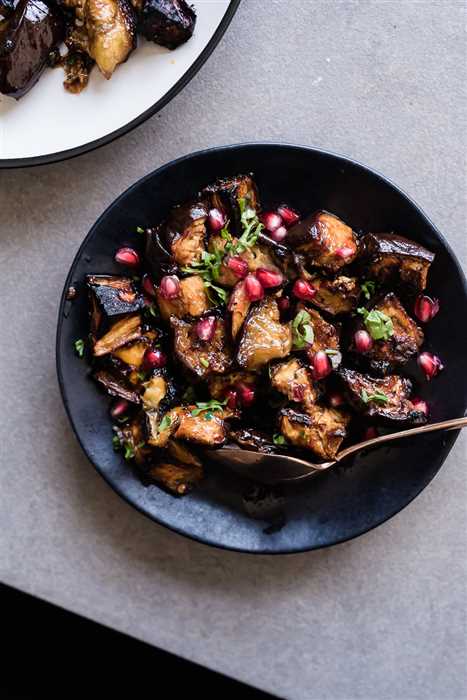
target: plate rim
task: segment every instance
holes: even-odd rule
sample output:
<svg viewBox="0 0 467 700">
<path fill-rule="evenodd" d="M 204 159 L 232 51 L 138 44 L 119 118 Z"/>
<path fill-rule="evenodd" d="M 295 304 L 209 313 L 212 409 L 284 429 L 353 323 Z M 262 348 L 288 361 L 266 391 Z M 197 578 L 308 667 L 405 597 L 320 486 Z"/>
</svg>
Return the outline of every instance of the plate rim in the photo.
<svg viewBox="0 0 467 700">
<path fill-rule="evenodd" d="M 366 165 L 348 156 L 315 146 L 305 145 L 274 141 L 248 141 L 211 147 L 194 151 L 174 159 L 162 165 L 143 176 L 124 190 L 114 201 L 109 204 L 91 227 L 76 252 L 65 280 L 58 311 L 55 351 L 56 371 L 62 401 L 73 432 L 83 452 L 93 467 L 109 486 L 127 503 L 153 522 L 177 534 L 199 543 L 222 550 L 233 551 L 251 555 L 281 555 L 296 554 L 323 549 L 353 540 L 381 526 L 409 506 L 428 486 L 438 474 L 459 436 L 461 430 L 451 430 L 446 438 L 446 452 L 437 470 L 415 494 L 402 506 L 387 515 L 376 523 L 362 529 L 348 537 L 344 536 L 333 541 L 322 544 L 276 549 L 265 548 L 249 549 L 221 543 L 211 540 L 208 536 L 196 535 L 163 521 L 158 515 L 150 512 L 139 503 L 131 499 L 120 486 L 113 483 L 93 460 L 80 437 L 71 414 L 68 397 L 66 393 L 61 364 L 60 344 L 62 328 L 65 319 L 64 312 L 67 290 L 73 278 L 74 271 L 80 260 L 88 242 L 110 209 L 145 181 L 186 160 L 216 152 L 241 148 L 262 147 L 285 148 L 308 151 L 337 158 L 348 164 L 358 167 L 380 178 L 409 202 L 434 231 L 451 257 L 460 277 L 464 292 L 467 298 L 467 277 L 459 260 L 451 245 L 415 200 L 390 179 L 372 167 Z M 467 408 L 467 396 L 465 400 L 464 413 Z"/>
<path fill-rule="evenodd" d="M 211 38 L 205 47 L 181 77 L 165 94 L 150 107 L 132 120 L 115 130 L 104 136 L 76 147 L 39 156 L 33 156 L 18 158 L 0 158 L 0 169 L 11 169 L 46 165 L 68 160 L 93 151 L 116 140 L 135 129 L 157 113 L 164 107 L 191 81 L 213 52 L 224 35 L 240 5 L 241 0 L 231 0 L 219 24 Z"/>
</svg>

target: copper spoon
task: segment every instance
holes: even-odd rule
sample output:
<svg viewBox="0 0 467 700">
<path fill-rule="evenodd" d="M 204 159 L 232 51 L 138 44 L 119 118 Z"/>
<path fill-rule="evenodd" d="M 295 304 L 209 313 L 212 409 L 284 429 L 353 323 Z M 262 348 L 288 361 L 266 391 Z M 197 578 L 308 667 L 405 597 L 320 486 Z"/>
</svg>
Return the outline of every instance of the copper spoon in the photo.
<svg viewBox="0 0 467 700">
<path fill-rule="evenodd" d="M 351 455 L 367 448 L 383 444 L 390 441 L 429 432 L 441 430 L 459 429 L 467 426 L 467 417 L 463 417 L 425 425 L 373 438 L 348 447 L 339 452 L 334 460 L 316 464 L 294 456 L 282 454 L 268 454 L 254 451 L 235 446 L 227 446 L 221 449 L 208 451 L 210 459 L 229 468 L 242 476 L 263 484 L 273 484 L 302 481 L 329 469 Z"/>
</svg>

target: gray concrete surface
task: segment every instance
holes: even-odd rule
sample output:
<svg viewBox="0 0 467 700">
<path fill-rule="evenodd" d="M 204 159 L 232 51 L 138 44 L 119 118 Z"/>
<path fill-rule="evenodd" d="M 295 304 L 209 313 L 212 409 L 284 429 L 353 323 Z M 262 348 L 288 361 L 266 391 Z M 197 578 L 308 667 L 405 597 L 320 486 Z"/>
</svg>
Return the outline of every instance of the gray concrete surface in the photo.
<svg viewBox="0 0 467 700">
<path fill-rule="evenodd" d="M 438 477 L 413 504 L 387 524 L 357 540 L 328 550 L 282 558 L 249 556 L 206 548 L 162 529 L 132 510 L 105 485 L 82 455 L 65 418 L 55 380 L 54 345 L 57 304 L 66 272 L 85 233 L 104 208 L 133 181 L 161 164 L 187 152 L 211 145 L 265 138 L 317 145 L 350 155 L 384 172 L 417 200 L 452 243 L 465 265 L 467 261 L 465 206 L 465 161 L 466 67 L 464 3 L 452 0 L 422 1 L 245 0 L 224 40 L 190 85 L 159 114 L 131 134 L 98 151 L 72 161 L 37 169 L 0 173 L 0 198 L 1 462 L 0 575 L 5 582 L 284 697 L 311 700 L 391 699 L 458 700 L 467 697 L 466 600 L 467 523 L 466 436 L 459 440 Z"/>
</svg>

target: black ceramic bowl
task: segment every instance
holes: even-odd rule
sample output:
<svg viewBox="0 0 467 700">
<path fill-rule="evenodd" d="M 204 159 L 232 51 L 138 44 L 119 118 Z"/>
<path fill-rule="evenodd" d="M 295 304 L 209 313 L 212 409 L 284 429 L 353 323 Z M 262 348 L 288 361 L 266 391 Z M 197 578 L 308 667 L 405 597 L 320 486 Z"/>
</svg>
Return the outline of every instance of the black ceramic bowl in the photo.
<svg viewBox="0 0 467 700">
<path fill-rule="evenodd" d="M 137 242 L 136 226 L 152 226 L 166 215 L 171 206 L 186 199 L 218 176 L 252 171 L 255 175 L 263 202 L 284 200 L 304 214 L 320 207 L 335 213 L 356 230 L 380 232 L 393 230 L 419 242 L 437 254 L 429 276 L 429 292 L 441 300 L 441 311 L 427 327 L 425 346 L 440 355 L 447 369 L 428 384 L 412 367 L 417 392 L 430 402 L 432 422 L 464 415 L 467 402 L 467 378 L 465 352 L 467 345 L 467 324 L 458 321 L 467 317 L 467 289 L 464 275 L 449 245 L 419 208 L 406 195 L 380 175 L 348 159 L 311 148 L 271 144 L 250 144 L 211 149 L 178 159 L 143 178 L 118 198 L 96 222 L 79 250 L 66 281 L 60 307 L 57 338 L 57 364 L 59 381 L 66 409 L 81 446 L 98 471 L 122 497 L 152 519 L 180 533 L 211 545 L 257 553 L 283 553 L 309 550 L 347 540 L 374 528 L 401 510 L 421 492 L 439 470 L 457 436 L 457 432 L 422 436 L 359 456 L 349 466 L 328 472 L 305 483 L 262 498 L 264 494 L 252 492 L 251 486 L 233 475 L 213 470 L 203 486 L 182 499 L 174 498 L 155 486 L 145 486 L 121 457 L 112 450 L 108 402 L 88 376 L 88 366 L 74 354 L 73 341 L 88 334 L 87 300 L 83 284 L 85 273 L 118 273 L 112 255 L 119 246 Z M 66 301 L 66 289 L 72 284 L 80 291 L 75 302 Z"/>
</svg>

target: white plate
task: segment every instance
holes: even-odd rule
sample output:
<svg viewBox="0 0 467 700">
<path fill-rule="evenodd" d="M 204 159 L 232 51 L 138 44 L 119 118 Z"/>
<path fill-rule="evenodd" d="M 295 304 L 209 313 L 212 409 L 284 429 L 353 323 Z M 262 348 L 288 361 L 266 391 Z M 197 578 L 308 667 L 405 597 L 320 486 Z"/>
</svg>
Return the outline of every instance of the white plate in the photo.
<svg viewBox="0 0 467 700">
<path fill-rule="evenodd" d="M 67 92 L 62 85 L 64 74 L 61 69 L 46 69 L 36 86 L 19 101 L 0 95 L 0 167 L 16 167 L 51 162 L 78 155 L 110 141 L 138 125 L 165 105 L 193 76 L 212 51 L 227 27 L 238 5 L 240 0 L 193 0 L 197 14 L 197 20 L 194 35 L 189 41 L 174 51 L 159 47 L 139 36 L 138 47 L 125 64 L 119 66 L 110 80 L 105 80 L 97 68 L 93 68 L 88 86 L 79 96 Z"/>
</svg>

